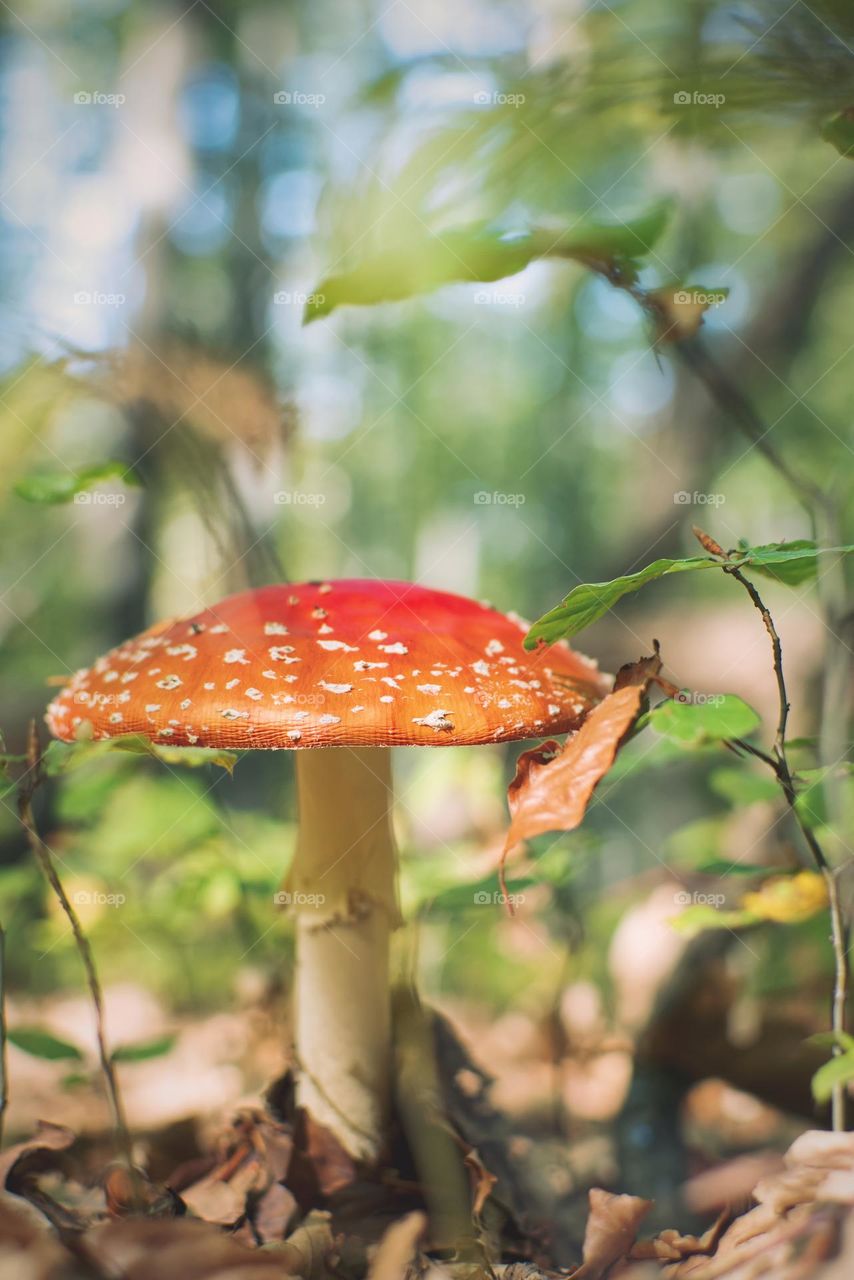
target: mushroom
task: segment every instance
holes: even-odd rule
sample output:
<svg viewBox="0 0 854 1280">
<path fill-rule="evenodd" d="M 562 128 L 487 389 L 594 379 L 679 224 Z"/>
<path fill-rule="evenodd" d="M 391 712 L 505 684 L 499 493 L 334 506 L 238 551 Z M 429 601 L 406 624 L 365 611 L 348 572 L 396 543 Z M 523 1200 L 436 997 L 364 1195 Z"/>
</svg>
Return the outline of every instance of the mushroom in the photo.
<svg viewBox="0 0 854 1280">
<path fill-rule="evenodd" d="M 300 827 L 293 862 L 281 896 L 296 913 L 295 1031 L 299 1103 L 335 1135 L 352 1157 L 371 1163 L 379 1158 L 387 1125 L 390 1091 L 389 942 L 400 918 L 397 894 L 397 851 L 393 834 L 390 747 L 497 743 L 573 731 L 606 689 L 594 663 L 560 643 L 529 654 L 522 648 L 523 620 L 460 596 L 397 581 L 343 580 L 269 586 L 240 593 L 190 617 L 161 624 L 115 649 L 75 676 L 48 708 L 46 720 L 53 735 L 67 741 L 137 733 L 172 746 L 295 750 Z"/>
</svg>

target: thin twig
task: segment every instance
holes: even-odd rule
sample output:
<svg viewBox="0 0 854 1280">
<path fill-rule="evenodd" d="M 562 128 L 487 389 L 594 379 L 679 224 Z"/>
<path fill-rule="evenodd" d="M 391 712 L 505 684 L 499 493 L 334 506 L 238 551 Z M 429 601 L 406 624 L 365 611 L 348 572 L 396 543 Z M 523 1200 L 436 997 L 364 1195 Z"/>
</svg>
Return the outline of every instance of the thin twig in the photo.
<svg viewBox="0 0 854 1280">
<path fill-rule="evenodd" d="M 31 721 L 27 752 L 28 770 L 21 782 L 18 794 L 19 817 L 30 847 L 70 925 L 83 967 L 94 1011 L 99 1062 L 111 1113 L 116 1142 L 131 1174 L 135 1176 L 131 1141 L 113 1061 L 108 1050 L 104 1022 L 103 994 L 90 945 L 77 914 L 57 873 L 50 850 L 37 830 L 32 809 L 32 795 L 43 780 L 40 740 L 36 723 Z"/>
<path fill-rule="evenodd" d="M 827 889 L 835 972 L 831 1011 L 831 1025 L 838 1039 L 846 1031 L 848 992 L 848 932 L 840 899 L 837 872 L 830 864 L 814 832 L 804 820 L 796 802 L 797 797 L 786 752 L 786 733 L 790 708 L 784 674 L 781 641 L 771 614 L 756 588 L 736 566 L 723 564 L 722 569 L 743 586 L 761 616 L 771 643 L 774 669 L 778 692 L 778 723 L 773 747 L 774 759 L 756 751 L 751 752 L 771 765 L 784 793 L 788 806 L 822 876 Z M 833 1089 L 831 1103 L 832 1126 L 834 1131 L 843 1131 L 845 1127 L 846 1093 L 844 1085 L 838 1082 Z M 838 1041 L 833 1052 L 836 1057 L 844 1051 Z"/>
</svg>

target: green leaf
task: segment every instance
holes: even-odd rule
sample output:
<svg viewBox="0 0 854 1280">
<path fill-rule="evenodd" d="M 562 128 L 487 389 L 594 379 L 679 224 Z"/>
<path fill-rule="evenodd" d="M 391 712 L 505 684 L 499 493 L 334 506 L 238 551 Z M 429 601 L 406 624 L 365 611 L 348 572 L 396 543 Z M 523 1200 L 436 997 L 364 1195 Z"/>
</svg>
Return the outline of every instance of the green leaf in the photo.
<svg viewBox="0 0 854 1280">
<path fill-rule="evenodd" d="M 759 774 L 747 768 L 735 768 L 723 767 L 714 770 L 710 776 L 709 783 L 713 792 L 736 806 L 744 806 L 759 802 L 770 802 L 779 799 L 781 795 L 779 785 L 772 777 Z"/>
<path fill-rule="evenodd" d="M 736 695 L 711 695 L 709 700 L 701 703 L 673 700 L 661 703 L 650 712 L 651 726 L 662 736 L 690 746 L 745 737 L 760 725 L 760 717 L 756 711 Z"/>
<path fill-rule="evenodd" d="M 322 317 L 343 305 L 370 305 L 398 301 L 428 292 L 450 283 L 493 282 L 521 272 L 533 259 L 549 257 L 571 258 L 600 269 L 619 265 L 628 279 L 636 278 L 634 260 L 649 251 L 668 223 L 670 203 L 662 202 L 631 222 L 607 224 L 589 223 L 565 232 L 544 228 L 502 231 L 483 223 L 436 233 L 425 230 L 424 234 L 388 246 L 364 259 L 350 271 L 325 277 L 311 294 L 304 313 L 305 324 Z"/>
<path fill-rule="evenodd" d="M 46 747 L 43 757 L 43 766 L 48 776 L 55 776 L 89 763 L 111 753 L 119 752 L 150 756 L 169 766 L 196 768 L 211 764 L 224 769 L 231 775 L 238 758 L 237 753 L 213 748 L 165 746 L 151 741 L 143 736 L 130 734 L 94 742 L 66 743 L 53 740 Z"/>
<path fill-rule="evenodd" d="M 765 576 L 787 585 L 796 586 L 815 577 L 817 569 L 817 558 L 818 550 L 814 542 L 807 540 L 793 540 L 792 542 L 771 544 L 754 548 L 742 547 L 748 559 L 748 568 Z"/>
<path fill-rule="evenodd" d="M 803 821 L 810 829 L 819 829 L 828 825 L 829 819 L 826 792 L 826 783 L 831 779 L 846 802 L 846 809 L 854 805 L 854 779 L 852 779 L 852 766 L 844 762 L 834 766 L 799 770 L 796 779 L 797 793 L 795 803 L 796 810 Z"/>
<path fill-rule="evenodd" d="M 693 557 L 684 559 L 659 559 L 642 570 L 604 583 L 582 584 L 574 588 L 561 604 L 544 615 L 532 627 L 524 639 L 525 649 L 534 649 L 541 641 L 550 644 L 559 639 L 572 637 L 602 617 L 625 595 L 637 591 L 649 582 L 674 573 L 719 567 L 719 562 L 703 557 Z"/>
<path fill-rule="evenodd" d="M 688 936 L 693 936 L 705 930 L 722 928 L 733 929 L 756 923 L 757 919 L 752 913 L 742 910 L 723 911 L 709 904 L 695 904 L 688 907 L 670 920 L 671 927 Z"/>
<path fill-rule="evenodd" d="M 91 1079 L 83 1072 L 70 1072 L 64 1076 L 60 1082 L 61 1088 L 65 1091 L 70 1091 L 75 1088 L 88 1085 Z"/>
<path fill-rule="evenodd" d="M 176 1043 L 176 1035 L 165 1035 L 150 1040 L 130 1043 L 118 1047 L 111 1053 L 111 1060 L 116 1063 L 140 1062 L 164 1056 L 170 1052 Z"/>
<path fill-rule="evenodd" d="M 833 1058 L 817 1070 L 812 1079 L 812 1090 L 813 1096 L 818 1103 L 825 1103 L 831 1098 L 835 1085 L 846 1084 L 854 1078 L 854 1051 L 849 1051 Z"/>
<path fill-rule="evenodd" d="M 838 1044 L 844 1051 L 854 1051 L 854 1037 L 844 1031 L 827 1031 L 814 1034 L 807 1038 L 806 1043 L 820 1047 L 835 1048 Z"/>
<path fill-rule="evenodd" d="M 83 1060 L 83 1054 L 78 1047 L 62 1040 L 39 1028 L 18 1028 L 7 1032 L 8 1041 L 33 1057 L 46 1060 Z"/>
<path fill-rule="evenodd" d="M 37 471 L 18 480 L 14 486 L 14 491 L 28 502 L 43 504 L 67 504 L 102 481 L 109 479 L 117 479 L 129 486 L 138 486 L 141 482 L 131 467 L 117 460 L 110 460 L 98 464 L 94 464 L 77 471 Z"/>
<path fill-rule="evenodd" d="M 623 576 L 606 583 L 582 584 L 574 588 L 562 602 L 535 622 L 525 637 L 524 646 L 531 650 L 541 643 L 551 644 L 562 638 L 570 638 L 603 616 L 625 595 L 637 591 L 649 582 L 674 573 L 715 568 L 721 570 L 726 562 L 741 569 L 752 569 L 789 585 L 796 585 L 815 575 L 818 554 L 848 554 L 854 551 L 854 545 L 829 548 L 816 548 L 815 544 L 802 540 L 789 543 L 776 543 L 752 548 L 743 544 L 728 562 L 706 557 L 657 560 L 638 572 Z"/>
<path fill-rule="evenodd" d="M 835 147 L 841 156 L 854 158 L 854 111 L 848 108 L 824 124 L 821 132 L 825 140 Z"/>
</svg>

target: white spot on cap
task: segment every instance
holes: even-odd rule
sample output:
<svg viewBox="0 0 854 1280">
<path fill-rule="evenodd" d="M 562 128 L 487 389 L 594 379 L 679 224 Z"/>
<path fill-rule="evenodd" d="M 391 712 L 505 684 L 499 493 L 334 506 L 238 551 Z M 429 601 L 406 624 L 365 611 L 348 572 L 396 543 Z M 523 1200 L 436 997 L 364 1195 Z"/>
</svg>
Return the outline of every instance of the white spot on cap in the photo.
<svg viewBox="0 0 854 1280">
<path fill-rule="evenodd" d="M 211 634 L 223 634 L 228 633 L 229 629 L 225 624 L 219 623 L 221 624 L 216 625 L 211 628 Z"/>
<path fill-rule="evenodd" d="M 212 691 L 215 687 L 214 682 L 205 682 L 203 686 L 205 690 Z"/>
<path fill-rule="evenodd" d="M 134 680 L 138 677 L 139 673 L 135 671 L 130 671 L 124 673 L 121 677 L 121 683 L 126 684 Z"/>
<path fill-rule="evenodd" d="M 309 718 L 309 712 L 305 711 L 301 711 L 294 713 L 294 719 L 299 720 L 304 720 Z"/>
<path fill-rule="evenodd" d="M 512 704 L 508 698 L 503 698 L 498 701 L 498 707 L 504 709 L 510 708 Z"/>
<path fill-rule="evenodd" d="M 436 731 L 453 731 L 453 724 L 449 718 L 450 712 L 442 709 L 437 709 L 430 712 L 427 716 L 419 718 L 413 718 L 413 722 Z"/>
<path fill-rule="evenodd" d="M 329 725 L 341 723 L 341 718 L 337 716 L 329 714 L 324 714 L 319 719 L 319 723 L 323 725 Z"/>
<path fill-rule="evenodd" d="M 332 586 L 327 583 L 322 583 L 318 589 L 320 594 L 329 594 L 332 590 Z"/>
<path fill-rule="evenodd" d="M 119 672 L 112 670 L 105 673 L 103 678 L 105 683 L 113 682 L 119 678 Z"/>
<path fill-rule="evenodd" d="M 263 696 L 262 692 L 256 688 L 250 687 L 245 690 L 245 695 L 254 700 L 260 700 Z"/>
<path fill-rule="evenodd" d="M 181 701 L 180 706 L 181 709 L 185 710 L 191 706 L 191 698 L 186 698 Z"/>
<path fill-rule="evenodd" d="M 161 728 L 157 731 L 159 736 L 174 736 L 174 728 Z"/>
<path fill-rule="evenodd" d="M 235 649 L 228 650 L 224 656 L 224 661 L 229 664 L 239 663 L 245 665 L 249 665 L 249 661 L 245 655 L 245 649 Z"/>
<path fill-rule="evenodd" d="M 379 629 L 375 629 L 369 633 L 368 638 L 375 641 L 381 641 L 387 639 L 387 633 Z"/>
<path fill-rule="evenodd" d="M 109 717 L 109 722 L 112 724 L 117 724 L 122 723 L 124 718 L 121 712 L 113 712 Z"/>
<path fill-rule="evenodd" d="M 408 648 L 400 642 L 396 642 L 386 645 L 381 643 L 379 647 L 382 651 L 391 654 L 403 655 L 408 653 Z"/>
<path fill-rule="evenodd" d="M 298 741 L 301 739 L 302 735 L 301 731 L 295 729 L 287 731 L 288 738 L 294 741 Z"/>
<path fill-rule="evenodd" d="M 359 705 L 353 707 L 350 709 L 352 713 L 357 713 L 365 710 L 365 707 L 363 705 Z"/>
<path fill-rule="evenodd" d="M 400 688 L 398 682 L 401 677 L 384 676 L 380 678 L 381 682 L 396 690 Z"/>
<path fill-rule="evenodd" d="M 376 669 L 382 669 L 387 668 L 389 664 L 386 662 L 373 662 L 366 660 L 358 660 L 353 663 L 355 671 L 362 671 Z"/>
<path fill-rule="evenodd" d="M 319 640 L 315 642 L 324 650 L 331 651 L 342 650 L 352 652 L 357 651 L 357 647 L 349 645 L 345 642 L 341 640 Z"/>
<path fill-rule="evenodd" d="M 380 703 L 393 703 L 394 700 L 392 695 L 384 695 L 379 698 Z"/>
<path fill-rule="evenodd" d="M 488 643 L 485 651 L 488 656 L 494 656 L 498 654 L 503 653 L 504 649 L 502 642 L 497 639 L 491 639 Z"/>
<path fill-rule="evenodd" d="M 198 651 L 196 647 L 188 642 L 182 644 L 167 647 L 166 653 L 172 656 L 183 656 L 186 662 L 197 656 Z"/>
<path fill-rule="evenodd" d="M 145 707 L 145 711 L 148 713 L 153 713 L 161 709 L 161 704 L 147 704 Z"/>
<path fill-rule="evenodd" d="M 479 660 L 472 664 L 471 663 L 472 668 L 476 674 L 488 677 L 490 673 L 489 665 L 484 660 Z"/>
<path fill-rule="evenodd" d="M 274 646 L 269 648 L 268 652 L 270 657 L 275 661 L 281 661 L 287 664 L 300 661 L 299 658 L 292 656 L 293 652 L 293 646 L 284 646 L 278 647 Z"/>
<path fill-rule="evenodd" d="M 434 684 L 425 684 L 423 685 L 418 685 L 417 690 L 422 693 L 431 694 L 438 694 L 441 690 L 441 686 Z"/>
<path fill-rule="evenodd" d="M 288 628 L 283 624 L 279 622 L 266 622 L 264 625 L 264 633 L 267 635 L 284 635 L 288 634 Z"/>
<path fill-rule="evenodd" d="M 327 634 L 331 634 L 334 630 L 328 623 L 323 623 L 318 629 L 318 634 L 322 635 Z"/>
<path fill-rule="evenodd" d="M 345 694 L 353 690 L 352 684 L 344 683 L 331 683 L 324 680 L 318 682 L 320 687 L 330 692 L 338 694 Z"/>
<path fill-rule="evenodd" d="M 262 674 L 263 677 L 269 679 L 277 680 L 277 675 L 275 671 L 269 669 L 263 671 Z"/>
<path fill-rule="evenodd" d="M 200 736 L 187 730 L 187 739 L 190 744 L 193 745 L 198 742 Z"/>
<path fill-rule="evenodd" d="M 232 708 L 221 709 L 220 713 L 223 718 L 234 720 L 248 718 L 249 713 L 245 710 L 239 710 Z"/>
<path fill-rule="evenodd" d="M 560 714 L 562 708 L 558 705 L 553 703 L 548 705 L 547 709 L 549 715 L 556 715 Z"/>
<path fill-rule="evenodd" d="M 228 690 L 232 689 L 238 686 L 240 683 L 239 679 L 233 678 L 225 683 L 225 688 Z"/>
<path fill-rule="evenodd" d="M 181 678 L 174 674 L 171 674 L 156 682 L 158 688 L 166 690 L 171 690 L 179 687 L 182 683 Z"/>
</svg>

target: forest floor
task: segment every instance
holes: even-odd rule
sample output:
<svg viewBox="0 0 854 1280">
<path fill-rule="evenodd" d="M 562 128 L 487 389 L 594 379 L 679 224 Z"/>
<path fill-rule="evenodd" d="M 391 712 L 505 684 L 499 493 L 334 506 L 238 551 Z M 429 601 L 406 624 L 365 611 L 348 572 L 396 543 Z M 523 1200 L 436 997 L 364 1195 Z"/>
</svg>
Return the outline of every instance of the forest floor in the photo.
<svg viewBox="0 0 854 1280">
<path fill-rule="evenodd" d="M 472 1280 L 490 1273 L 516 1280 L 559 1274 L 581 1280 L 601 1278 L 721 1280 L 842 1280 L 854 1274 L 854 1135 L 810 1130 L 715 1080 L 693 1088 L 682 1106 L 684 1181 L 659 1203 L 628 1191 L 621 1166 L 618 1115 L 625 1092 L 625 1046 L 607 1044 L 554 1062 L 544 1030 L 517 1013 L 490 1022 L 479 1009 L 451 1008 L 434 1025 L 443 1101 L 430 1120 L 452 1141 L 469 1188 L 468 1203 L 451 1208 L 422 1184 L 404 1132 L 392 1134 L 386 1167 L 378 1174 L 356 1169 L 330 1138 L 295 1112 L 290 1077 L 282 1074 L 281 1026 L 261 1001 L 240 1013 L 173 1022 L 174 1046 L 162 1057 L 121 1067 L 121 1084 L 133 1134 L 134 1175 L 120 1162 L 96 1072 L 69 1077 L 66 1064 L 34 1060 L 10 1045 L 9 1144 L 0 1159 L 0 1280 L 245 1280 L 297 1275 L 302 1280 L 401 1280 L 429 1273 L 432 1280 Z M 107 1000 L 139 1033 L 163 1031 L 165 1015 L 145 990 L 125 986 L 108 989 Z M 49 1003 L 52 1030 L 79 1035 L 87 1020 L 85 1002 L 70 998 Z M 652 1150 L 647 1187 L 661 1183 Z"/>
</svg>

